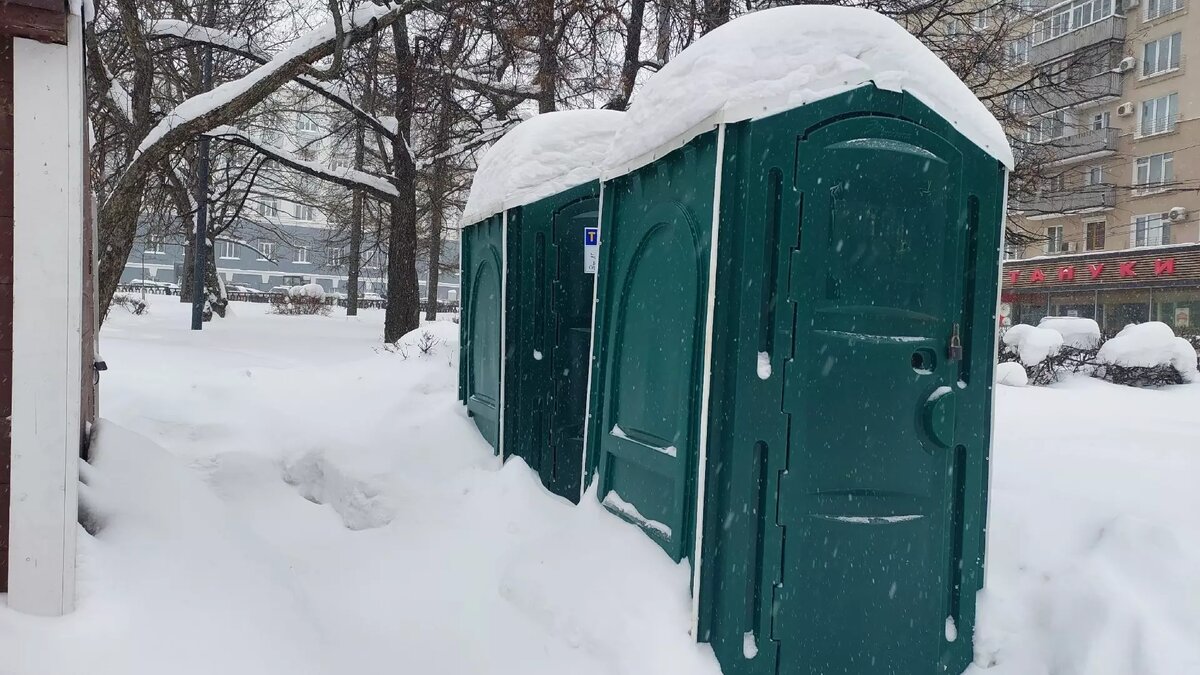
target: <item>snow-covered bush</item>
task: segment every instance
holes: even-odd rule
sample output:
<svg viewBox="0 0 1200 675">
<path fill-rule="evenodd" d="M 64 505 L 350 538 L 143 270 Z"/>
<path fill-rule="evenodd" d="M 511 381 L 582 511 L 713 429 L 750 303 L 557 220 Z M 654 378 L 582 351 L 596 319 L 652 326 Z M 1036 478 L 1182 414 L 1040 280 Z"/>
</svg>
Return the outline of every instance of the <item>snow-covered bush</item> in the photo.
<svg viewBox="0 0 1200 675">
<path fill-rule="evenodd" d="M 281 293 L 271 295 L 272 311 L 277 314 L 292 315 L 328 315 L 330 311 L 330 305 L 326 303 L 324 289 L 318 284 L 313 283 L 291 287 L 286 295 Z"/>
<path fill-rule="evenodd" d="M 1024 366 L 1017 362 L 1011 361 L 997 364 L 995 372 L 996 384 L 1019 387 L 1028 385 L 1029 379 Z"/>
<path fill-rule="evenodd" d="M 148 308 L 148 303 L 140 297 L 132 294 L 121 292 L 113 293 L 110 306 L 119 306 L 135 315 L 141 315 L 147 312 Z"/>
<path fill-rule="evenodd" d="M 1049 384 L 1058 380 L 1059 365 L 1057 358 L 1060 354 L 1063 346 L 1063 337 L 1057 331 L 1025 324 L 1018 324 L 1008 329 L 1001 338 L 1005 351 L 1016 356 L 1019 363 L 1025 367 L 1029 381 L 1035 384 Z"/>
<path fill-rule="evenodd" d="M 1197 364 L 1197 352 L 1189 341 L 1176 336 L 1170 326 L 1161 322 L 1147 322 L 1140 324 L 1131 324 L 1101 346 L 1096 357 L 1096 376 L 1115 383 L 1136 386 L 1155 386 L 1200 381 Z"/>
<path fill-rule="evenodd" d="M 1101 340 L 1101 332 L 1098 323 L 1093 319 L 1081 317 L 1057 317 L 1049 316 L 1041 319 L 1038 326 L 1040 328 L 1054 330 L 1062 336 L 1064 348 L 1070 348 L 1082 350 L 1090 350 L 1098 348 Z"/>
</svg>

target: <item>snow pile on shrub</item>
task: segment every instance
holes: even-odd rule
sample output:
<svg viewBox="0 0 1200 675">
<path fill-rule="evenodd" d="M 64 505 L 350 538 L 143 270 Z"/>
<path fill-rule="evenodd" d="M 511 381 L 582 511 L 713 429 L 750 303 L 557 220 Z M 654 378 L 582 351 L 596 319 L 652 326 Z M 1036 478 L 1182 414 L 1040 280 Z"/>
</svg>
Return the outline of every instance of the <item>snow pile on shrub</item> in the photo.
<svg viewBox="0 0 1200 675">
<path fill-rule="evenodd" d="M 325 294 L 323 287 L 315 283 L 294 286 L 289 289 L 289 296 L 294 299 L 303 299 L 307 298 L 317 300 L 324 300 Z"/>
<path fill-rule="evenodd" d="M 604 165 L 607 170 L 616 170 L 690 132 L 696 134 L 708 130 L 695 127 L 719 112 L 727 122 L 768 116 L 873 83 L 882 90 L 906 91 L 951 122 L 961 133 L 1011 169 L 1014 158 L 1001 125 L 961 80 L 933 53 L 899 24 L 877 12 L 856 8 L 824 6 L 789 6 L 751 13 L 719 27 L 683 51 L 646 82 L 633 101 Z"/>
<path fill-rule="evenodd" d="M 1148 322 L 1140 324 L 1130 324 L 1101 347 L 1096 359 L 1101 364 L 1132 368 L 1151 368 L 1169 366 L 1178 371 L 1185 381 L 1197 381 L 1197 353 L 1187 340 L 1177 337 L 1169 326 L 1161 322 Z"/>
<path fill-rule="evenodd" d="M 1064 343 L 1064 337 L 1055 330 L 1023 324 L 1018 324 L 1008 329 L 1003 336 L 1003 342 L 1008 352 L 1016 354 L 1022 364 L 1029 366 L 1036 366 L 1048 358 L 1058 354 Z"/>
<path fill-rule="evenodd" d="M 1028 384 L 1028 376 L 1024 368 L 1020 363 L 1012 362 L 1004 362 L 996 365 L 995 375 L 996 383 L 1004 385 L 1022 387 Z"/>
<path fill-rule="evenodd" d="M 623 112 L 604 110 L 573 110 L 548 113 L 536 116 L 521 123 L 490 147 L 478 164 L 462 219 L 462 224 L 473 224 L 506 209 L 527 204 L 598 178 L 600 174 L 600 165 L 624 116 Z"/>
<path fill-rule="evenodd" d="M 1093 319 L 1081 317 L 1043 317 L 1039 323 L 1038 327 L 1057 331 L 1063 338 L 1064 347 L 1086 350 L 1095 349 L 1100 342 L 1101 334 L 1098 323 Z"/>
</svg>

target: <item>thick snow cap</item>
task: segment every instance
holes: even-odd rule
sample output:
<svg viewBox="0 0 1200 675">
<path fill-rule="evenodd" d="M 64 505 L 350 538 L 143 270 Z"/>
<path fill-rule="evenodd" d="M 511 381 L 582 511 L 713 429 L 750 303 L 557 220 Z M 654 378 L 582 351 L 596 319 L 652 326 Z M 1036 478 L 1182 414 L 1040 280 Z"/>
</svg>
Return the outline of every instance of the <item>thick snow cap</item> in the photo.
<svg viewBox="0 0 1200 675">
<path fill-rule="evenodd" d="M 542 114 L 524 121 L 491 146 L 478 165 L 462 219 L 462 224 L 473 224 L 506 209 L 527 204 L 598 178 L 602 161 L 625 114 L 617 111 L 599 110 L 576 110 Z"/>
<path fill-rule="evenodd" d="M 884 90 L 906 91 L 953 124 L 960 133 L 1011 169 L 1014 157 L 1001 125 L 960 79 L 916 38 L 889 18 L 867 9 L 825 6 L 788 6 L 751 13 L 725 24 L 688 47 L 645 83 L 634 99 L 604 164 L 607 174 L 622 174 L 650 158 L 646 156 L 673 142 L 704 131 L 695 127 L 716 114 L 725 123 L 769 116 L 872 83 Z"/>
</svg>

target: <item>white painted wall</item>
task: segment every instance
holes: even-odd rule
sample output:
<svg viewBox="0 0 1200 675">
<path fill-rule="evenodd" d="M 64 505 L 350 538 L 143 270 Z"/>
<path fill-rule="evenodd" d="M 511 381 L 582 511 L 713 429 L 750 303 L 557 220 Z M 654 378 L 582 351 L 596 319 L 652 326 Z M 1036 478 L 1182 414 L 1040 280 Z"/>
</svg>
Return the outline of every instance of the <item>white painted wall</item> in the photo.
<svg viewBox="0 0 1200 675">
<path fill-rule="evenodd" d="M 78 458 L 80 446 L 83 212 L 83 90 L 80 18 L 71 15 L 67 47 L 14 38 L 14 126 L 15 184 L 12 463 L 9 606 L 21 612 L 54 616 L 74 609 L 77 518 Z"/>
</svg>

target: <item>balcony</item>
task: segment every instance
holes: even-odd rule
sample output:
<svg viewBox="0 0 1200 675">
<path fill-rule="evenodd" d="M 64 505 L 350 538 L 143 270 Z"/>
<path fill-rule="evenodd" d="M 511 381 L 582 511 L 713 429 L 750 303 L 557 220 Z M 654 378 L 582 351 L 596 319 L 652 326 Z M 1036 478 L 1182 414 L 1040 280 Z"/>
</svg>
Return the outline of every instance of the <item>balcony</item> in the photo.
<svg viewBox="0 0 1200 675">
<path fill-rule="evenodd" d="M 1029 62 L 1034 66 L 1042 65 L 1061 58 L 1084 48 L 1108 42 L 1123 42 L 1126 37 L 1126 20 L 1124 16 L 1113 15 L 1094 23 L 1082 27 L 1045 42 L 1032 46 L 1029 53 Z"/>
<path fill-rule="evenodd" d="M 1062 88 L 1044 91 L 1042 98 L 1047 111 L 1094 104 L 1116 99 L 1121 96 L 1121 74 L 1114 72 L 1107 72 L 1064 84 Z"/>
<path fill-rule="evenodd" d="M 1052 140 L 1045 143 L 1028 145 L 1025 149 L 1039 163 L 1056 164 L 1064 164 L 1112 155 L 1118 150 L 1119 130 L 1114 128 L 1090 130 Z"/>
<path fill-rule="evenodd" d="M 1111 185 L 1098 185 L 1081 188 L 1074 191 L 1031 196 L 1023 200 L 1015 196 L 1010 205 L 1011 210 L 1021 212 L 1027 217 L 1051 216 L 1107 210 L 1114 207 L 1116 200 L 1116 188 Z"/>
</svg>

